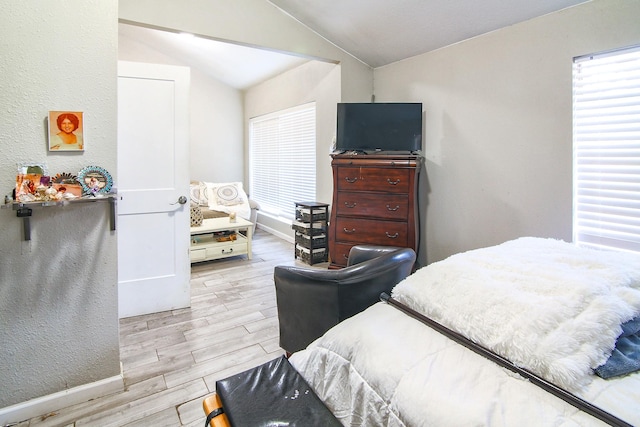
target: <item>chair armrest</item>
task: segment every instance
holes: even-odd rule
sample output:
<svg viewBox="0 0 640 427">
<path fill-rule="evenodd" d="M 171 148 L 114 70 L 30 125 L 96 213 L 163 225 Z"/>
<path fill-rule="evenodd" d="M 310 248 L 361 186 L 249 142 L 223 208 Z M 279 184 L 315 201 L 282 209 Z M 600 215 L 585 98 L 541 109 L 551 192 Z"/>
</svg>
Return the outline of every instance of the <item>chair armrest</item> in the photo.
<svg viewBox="0 0 640 427">
<path fill-rule="evenodd" d="M 280 333 L 280 347 L 291 353 L 301 350 L 331 327 L 339 322 L 338 287 L 333 281 L 324 277 L 325 270 L 315 270 L 289 266 L 276 266 L 274 270 L 274 277 Z"/>
<path fill-rule="evenodd" d="M 349 253 L 347 264 L 347 267 L 364 262 L 371 259 L 376 258 L 387 253 L 395 252 L 400 248 L 396 247 L 386 246 L 364 245 L 357 245 L 352 247 Z"/>
<path fill-rule="evenodd" d="M 363 255 L 379 254 L 379 256 L 339 270 L 330 270 L 291 266 L 275 266 L 274 275 L 280 332 L 280 346 L 291 353 L 306 347 L 309 343 L 320 336 L 337 323 L 360 312 L 378 301 L 381 292 L 389 293 L 396 284 L 410 274 L 415 260 L 415 252 L 408 248 L 374 248 L 362 251 Z"/>
</svg>

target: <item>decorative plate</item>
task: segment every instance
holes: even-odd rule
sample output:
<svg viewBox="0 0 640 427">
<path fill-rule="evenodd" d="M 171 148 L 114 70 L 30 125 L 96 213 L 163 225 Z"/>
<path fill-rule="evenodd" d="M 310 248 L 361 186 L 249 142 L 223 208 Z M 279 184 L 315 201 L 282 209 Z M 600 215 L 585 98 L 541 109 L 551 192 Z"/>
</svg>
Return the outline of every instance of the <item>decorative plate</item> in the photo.
<svg viewBox="0 0 640 427">
<path fill-rule="evenodd" d="M 103 168 L 95 166 L 87 166 L 78 173 L 77 179 L 82 187 L 84 192 L 89 194 L 102 193 L 107 193 L 111 190 L 113 183 L 111 175 Z"/>
<path fill-rule="evenodd" d="M 64 184 L 76 184 L 78 183 L 77 178 L 76 176 L 70 173 L 59 173 L 52 177 L 52 181 L 53 183 Z"/>
</svg>

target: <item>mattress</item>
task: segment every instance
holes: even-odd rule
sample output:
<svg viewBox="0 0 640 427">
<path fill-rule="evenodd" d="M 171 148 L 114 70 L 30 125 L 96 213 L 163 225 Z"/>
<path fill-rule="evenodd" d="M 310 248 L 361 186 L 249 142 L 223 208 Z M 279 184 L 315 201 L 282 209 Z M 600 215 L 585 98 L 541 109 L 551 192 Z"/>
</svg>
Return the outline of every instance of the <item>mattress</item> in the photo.
<svg viewBox="0 0 640 427">
<path fill-rule="evenodd" d="M 640 373 L 634 373 L 606 380 L 593 375 L 593 369 L 607 360 L 621 331 L 620 324 L 640 314 L 640 258 L 634 255 L 584 250 L 567 243 L 548 239 L 523 238 L 494 247 L 471 251 L 421 269 L 395 287 L 392 295 L 401 302 L 543 377 L 630 424 L 640 426 Z M 605 424 L 517 375 L 471 351 L 393 307 L 381 302 L 334 327 L 304 350 L 289 359 L 341 422 L 348 426 L 584 426 Z"/>
</svg>

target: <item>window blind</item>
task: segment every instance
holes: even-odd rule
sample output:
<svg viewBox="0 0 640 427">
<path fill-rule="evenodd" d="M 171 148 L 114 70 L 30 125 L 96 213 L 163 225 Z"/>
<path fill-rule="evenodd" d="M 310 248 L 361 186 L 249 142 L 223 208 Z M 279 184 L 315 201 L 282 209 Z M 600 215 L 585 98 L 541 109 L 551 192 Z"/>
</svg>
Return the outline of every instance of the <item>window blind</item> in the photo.
<svg viewBox="0 0 640 427">
<path fill-rule="evenodd" d="M 573 137 L 574 149 L 573 240 L 577 245 L 640 252 L 640 46 L 614 52 L 576 58 L 573 67 Z"/>
<path fill-rule="evenodd" d="M 289 109 L 250 119 L 250 171 L 251 197 L 259 203 L 263 211 L 290 219 L 294 218 L 295 202 L 315 200 L 316 192 L 316 110 L 314 102 Z"/>
</svg>

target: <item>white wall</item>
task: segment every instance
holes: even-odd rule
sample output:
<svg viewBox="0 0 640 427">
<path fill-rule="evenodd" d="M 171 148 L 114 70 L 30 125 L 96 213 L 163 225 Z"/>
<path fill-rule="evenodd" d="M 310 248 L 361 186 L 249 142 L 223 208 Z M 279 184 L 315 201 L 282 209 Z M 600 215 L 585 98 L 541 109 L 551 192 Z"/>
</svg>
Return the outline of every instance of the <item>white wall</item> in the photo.
<svg viewBox="0 0 640 427">
<path fill-rule="evenodd" d="M 332 173 L 329 155 L 332 141 L 335 135 L 336 121 L 336 105 L 340 100 L 341 85 L 340 66 L 335 64 L 317 61 L 311 61 L 255 86 L 246 91 L 245 96 L 245 147 L 248 152 L 248 119 L 314 101 L 316 105 L 316 135 L 317 139 L 316 154 L 316 201 L 331 204 L 332 200 Z M 280 223 L 260 215 L 258 221 L 262 226 L 275 234 L 288 236 L 293 240 L 293 232 L 289 223 Z M 244 182 L 249 183 L 248 171 Z M 245 169 L 249 171 L 248 164 Z"/>
<path fill-rule="evenodd" d="M 243 147 L 243 93 L 202 72 L 198 68 L 172 57 L 160 53 L 151 46 L 125 36 L 120 35 L 118 39 L 118 60 L 182 66 L 190 67 L 191 71 L 189 104 L 190 116 L 190 178 L 194 180 L 218 182 L 243 181 L 244 152 Z"/>
<path fill-rule="evenodd" d="M 559 238 L 570 242 L 572 235 L 572 57 L 640 43 L 640 0 L 597 0 L 497 31 L 461 43 L 374 70 L 374 88 L 377 101 L 414 101 L 424 103 L 426 132 L 423 143 L 427 169 L 421 180 L 421 211 L 426 228 L 422 233 L 421 263 L 438 261 L 454 253 L 497 243 L 524 235 Z"/>
<path fill-rule="evenodd" d="M 108 203 L 91 203 L 58 208 L 34 208 L 32 219 L 32 241 L 22 241 L 21 221 L 11 209 L 0 209 L 0 385 L 0 408 L 49 394 L 120 375 L 118 332 L 116 248 L 116 233 L 109 230 Z M 117 119 L 116 108 L 117 2 L 105 0 L 64 0 L 59 2 L 25 1 L 4 3 L 0 20 L 3 35 L 0 44 L 0 93 L 0 146 L 0 180 L 3 194 L 11 194 L 19 162 L 45 163 L 51 175 L 67 171 L 75 174 L 85 166 L 96 165 L 108 169 L 117 183 L 116 158 Z M 80 153 L 48 153 L 46 119 L 49 110 L 84 111 L 85 152 Z"/>
<path fill-rule="evenodd" d="M 243 114 L 243 93 L 211 78 L 192 68 L 192 90 L 190 94 L 190 159 L 190 175 L 193 180 L 213 182 L 242 182 L 244 177 Z"/>
</svg>

